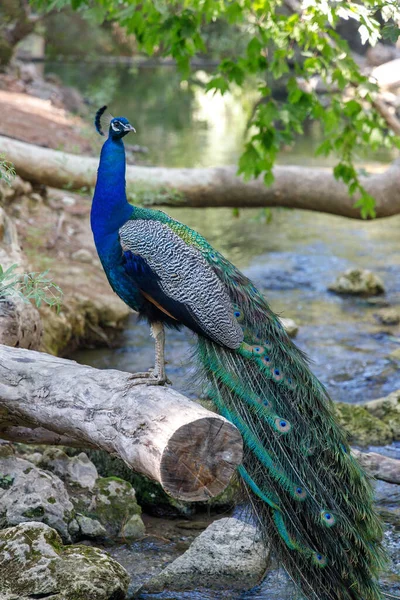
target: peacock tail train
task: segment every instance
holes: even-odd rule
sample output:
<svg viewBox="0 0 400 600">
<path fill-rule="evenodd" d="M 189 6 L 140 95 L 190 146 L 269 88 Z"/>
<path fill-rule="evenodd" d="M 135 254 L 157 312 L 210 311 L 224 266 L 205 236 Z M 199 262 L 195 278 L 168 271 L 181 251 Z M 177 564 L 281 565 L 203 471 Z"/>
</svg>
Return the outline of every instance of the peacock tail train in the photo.
<svg viewBox="0 0 400 600">
<path fill-rule="evenodd" d="M 201 335 L 198 342 L 198 356 L 201 374 L 207 378 L 209 394 L 220 413 L 237 426 L 243 437 L 245 448 L 244 460 L 239 472 L 257 524 L 265 538 L 270 542 L 280 562 L 308 600 L 378 600 L 383 597 L 376 579 L 386 560 L 381 544 L 382 527 L 373 507 L 372 488 L 364 472 L 352 456 L 344 433 L 335 421 L 331 402 L 323 386 L 311 373 L 304 355 L 291 341 L 264 299 L 251 282 L 218 253 L 213 252 L 214 269 L 228 288 L 234 307 L 234 314 L 244 333 L 244 341 L 238 349 L 228 349 Z"/>
<path fill-rule="evenodd" d="M 331 402 L 324 388 L 309 370 L 305 356 L 289 339 L 278 319 L 254 285 L 199 234 L 160 211 L 130 205 L 127 200 L 125 186 L 125 154 L 122 139 L 133 128 L 124 116 L 111 119 L 108 138 L 103 146 L 91 214 L 92 229 L 99 256 L 112 288 L 127 304 L 150 322 L 175 327 L 185 325 L 198 335 L 197 352 L 200 372 L 206 379 L 209 393 L 220 413 L 237 426 L 243 437 L 245 448 L 244 459 L 239 471 L 258 526 L 306 600 L 380 600 L 383 596 L 377 584 L 378 573 L 385 564 L 385 554 L 381 546 L 382 528 L 373 506 L 372 490 L 367 477 L 351 454 L 345 435 L 336 422 Z M 100 119 L 107 107 L 102 107 L 96 115 L 96 129 L 102 134 Z"/>
</svg>

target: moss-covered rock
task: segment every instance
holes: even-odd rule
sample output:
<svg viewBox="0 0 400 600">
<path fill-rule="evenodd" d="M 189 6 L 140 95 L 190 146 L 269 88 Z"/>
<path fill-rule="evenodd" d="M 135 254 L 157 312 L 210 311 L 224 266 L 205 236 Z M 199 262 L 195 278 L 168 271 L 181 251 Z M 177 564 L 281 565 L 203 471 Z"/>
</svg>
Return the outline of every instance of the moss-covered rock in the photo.
<svg viewBox="0 0 400 600">
<path fill-rule="evenodd" d="M 380 278 L 369 270 L 359 269 L 350 269 L 339 275 L 335 281 L 327 288 L 331 291 L 340 294 L 345 294 L 365 296 L 372 296 L 384 293 L 385 291 L 384 284 Z"/>
<path fill-rule="evenodd" d="M 134 472 L 121 460 L 111 456 L 103 450 L 88 450 L 87 454 L 96 466 L 99 473 L 102 477 L 116 476 L 129 482 L 133 487 L 135 491 L 138 504 L 147 512 L 156 516 L 188 516 L 194 512 L 192 504 L 179 501 L 166 494 L 161 485 L 138 473 Z"/>
<path fill-rule="evenodd" d="M 42 456 L 39 466 L 43 467 L 50 470 L 55 473 L 64 481 L 70 485 L 88 489 L 93 489 L 98 475 L 97 470 L 95 466 L 84 452 L 78 454 L 73 456 L 69 456 L 60 448 L 51 447 L 46 449 Z"/>
<path fill-rule="evenodd" d="M 129 582 L 129 577 L 124 568 L 103 551 L 97 548 L 85 546 L 74 546 L 64 547 L 60 538 L 56 531 L 43 523 L 25 523 L 0 531 L 0 593 L 2 600 L 27 600 L 33 598 L 46 598 L 51 596 L 52 600 L 107 600 L 124 600 Z"/>
<path fill-rule="evenodd" d="M 71 542 L 69 526 L 74 517 L 74 510 L 66 489 L 63 483 L 56 475 L 38 468 L 28 461 L 10 455 L 10 457 L 0 458 L 0 527 L 6 527 L 16 525 L 22 522 L 31 521 L 40 521 L 49 525 L 58 531 L 65 542 Z"/>
<path fill-rule="evenodd" d="M 141 509 L 136 500 L 135 491 L 130 483 L 117 477 L 98 478 L 94 489 L 92 501 L 90 508 L 91 512 L 100 522 L 106 529 L 109 535 L 119 537 L 124 526 L 132 516 L 137 515 L 140 519 Z"/>
<path fill-rule="evenodd" d="M 142 538 L 145 534 L 145 527 L 140 515 L 136 514 L 131 516 L 128 521 L 124 523 L 119 534 L 119 538 L 124 541 L 128 541 L 136 540 Z"/>
<path fill-rule="evenodd" d="M 400 440 L 400 390 L 396 390 L 387 396 L 368 402 L 364 405 L 365 407 L 371 415 L 379 419 L 390 427 L 395 440 Z"/>
<path fill-rule="evenodd" d="M 384 445 L 393 442 L 393 433 L 390 426 L 369 412 L 365 406 L 359 405 L 352 405 L 344 403 L 335 403 L 335 409 L 337 417 L 340 423 L 349 435 L 349 442 L 362 446 L 377 445 Z"/>
</svg>

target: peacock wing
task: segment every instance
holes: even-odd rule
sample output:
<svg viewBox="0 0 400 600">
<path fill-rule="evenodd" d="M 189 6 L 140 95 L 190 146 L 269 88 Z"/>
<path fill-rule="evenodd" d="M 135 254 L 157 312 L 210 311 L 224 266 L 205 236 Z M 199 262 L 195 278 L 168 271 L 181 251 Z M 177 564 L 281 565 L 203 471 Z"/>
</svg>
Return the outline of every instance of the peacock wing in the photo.
<svg viewBox="0 0 400 600">
<path fill-rule="evenodd" d="M 121 245 L 125 255 L 128 274 L 133 278 L 144 295 L 150 299 L 165 312 L 190 328 L 229 348 L 237 348 L 243 340 L 243 332 L 234 315 L 234 310 L 227 289 L 199 250 L 176 234 L 167 224 L 156 220 L 140 219 L 131 219 L 119 231 Z"/>
</svg>

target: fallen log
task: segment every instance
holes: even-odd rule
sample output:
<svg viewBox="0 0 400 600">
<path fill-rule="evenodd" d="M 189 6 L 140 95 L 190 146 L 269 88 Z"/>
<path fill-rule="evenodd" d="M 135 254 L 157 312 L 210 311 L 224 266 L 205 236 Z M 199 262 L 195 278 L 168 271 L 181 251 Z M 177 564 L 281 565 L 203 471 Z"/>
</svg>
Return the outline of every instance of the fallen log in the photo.
<svg viewBox="0 0 400 600">
<path fill-rule="evenodd" d="M 242 441 L 238 430 L 224 418 L 189 400 L 171 388 L 154 386 L 133 386 L 129 373 L 112 370 L 99 370 L 42 353 L 0 346 L 0 435 L 12 440 L 13 431 L 21 439 L 22 428 L 27 426 L 41 428 L 38 436 L 46 439 L 46 431 L 79 441 L 84 445 L 96 446 L 122 459 L 128 466 L 159 482 L 167 493 L 176 498 L 193 501 L 206 500 L 222 492 L 242 458 Z M 29 433 L 25 440 L 29 441 Z"/>
<path fill-rule="evenodd" d="M 310 210 L 334 214 L 357 219 L 361 218 L 360 209 L 353 207 L 357 198 L 349 196 L 347 188 L 343 183 L 336 181 L 330 169 L 293 166 L 276 166 L 274 170 L 275 182 L 267 188 L 261 178 L 246 182 L 236 174 L 237 167 L 194 168 L 175 168 L 128 166 L 126 175 L 127 187 L 132 190 L 139 189 L 169 190 L 178 191 L 178 195 L 171 194 L 155 195 L 154 205 L 201 207 L 284 207 Z M 19 175 L 25 179 L 58 188 L 78 189 L 94 187 L 99 159 L 65 153 L 29 144 L 0 136 L 0 149 L 15 166 Z M 376 200 L 376 217 L 387 217 L 400 213 L 400 162 L 395 162 L 384 172 L 360 177 L 361 183 Z"/>
</svg>

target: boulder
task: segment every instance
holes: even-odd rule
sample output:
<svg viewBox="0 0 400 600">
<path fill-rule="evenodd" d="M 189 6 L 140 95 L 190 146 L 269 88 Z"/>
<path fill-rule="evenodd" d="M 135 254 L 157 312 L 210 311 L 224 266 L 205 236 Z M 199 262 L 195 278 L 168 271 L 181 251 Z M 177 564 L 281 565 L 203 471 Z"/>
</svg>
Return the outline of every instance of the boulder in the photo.
<svg viewBox="0 0 400 600">
<path fill-rule="evenodd" d="M 142 537 L 144 533 L 144 525 L 140 517 L 141 509 L 136 500 L 135 491 L 130 483 L 114 476 L 105 478 L 100 478 L 97 480 L 89 510 L 90 514 L 94 514 L 107 531 L 108 535 L 115 537 L 127 537 L 123 532 L 125 528 L 133 516 L 139 517 L 131 522 L 131 526 L 127 531 L 132 535 L 135 528 L 138 533 L 138 537 Z"/>
<path fill-rule="evenodd" d="M 280 321 L 287 334 L 292 338 L 296 337 L 297 333 L 298 333 L 299 327 L 295 321 L 293 319 L 289 318 L 279 318 Z"/>
<path fill-rule="evenodd" d="M 378 511 L 385 523 L 389 523 L 395 525 L 396 527 L 400 527 L 400 485 L 393 484 L 385 481 L 377 480 L 374 482 L 375 500 Z"/>
<path fill-rule="evenodd" d="M 328 288 L 331 291 L 340 294 L 345 294 L 365 296 L 372 296 L 384 293 L 385 291 L 384 284 L 380 278 L 369 270 L 359 269 L 349 269 L 337 277 L 335 282 L 331 284 Z"/>
<path fill-rule="evenodd" d="M 0 594 L 2 600 L 26 600 L 34 598 L 51 598 L 51 600 L 108 600 L 124 600 L 130 579 L 124 568 L 103 551 L 97 548 L 86 546 L 74 546 L 64 547 L 60 538 L 56 531 L 43 523 L 34 522 L 22 524 L 0 531 Z"/>
<path fill-rule="evenodd" d="M 86 516 L 82 515 L 77 515 L 76 520 L 78 524 L 79 528 L 79 532 L 82 538 L 87 538 L 91 539 L 102 538 L 106 537 L 107 533 L 105 529 L 98 520 L 90 518 Z"/>
<path fill-rule="evenodd" d="M 390 426 L 369 412 L 365 405 L 353 405 L 339 402 L 334 405 L 337 418 L 341 426 L 345 429 L 348 434 L 350 442 L 361 446 L 378 445 L 384 445 L 393 442 L 393 433 Z"/>
<path fill-rule="evenodd" d="M 254 526 L 232 518 L 224 518 L 213 523 L 201 534 L 195 539 L 187 551 L 144 585 L 140 591 L 155 593 L 165 590 L 176 590 L 194 589 L 198 592 L 199 588 L 220 589 L 228 588 L 249 589 L 259 582 L 265 571 L 268 560 L 268 552 Z"/>
<path fill-rule="evenodd" d="M 67 483 L 71 485 L 92 490 L 98 477 L 98 473 L 95 466 L 84 452 L 72 457 L 68 456 L 64 451 L 58 448 L 49 448 L 44 453 L 40 465 L 54 472 Z"/>
<path fill-rule="evenodd" d="M 71 258 L 72 260 L 83 263 L 92 263 L 93 261 L 93 257 L 92 253 L 88 250 L 84 248 L 82 248 L 72 253 Z"/>
<path fill-rule="evenodd" d="M 127 522 L 123 525 L 121 530 L 119 534 L 119 538 L 124 541 L 131 541 L 143 538 L 146 532 L 144 524 L 139 514 L 134 514 L 136 515 L 131 516 Z"/>
<path fill-rule="evenodd" d="M 400 484 L 400 460 L 391 458 L 377 453 L 371 452 L 365 453 L 355 449 L 352 449 L 352 453 L 363 467 L 372 477 L 394 484 Z"/>
<path fill-rule="evenodd" d="M 73 506 L 63 483 L 56 475 L 38 468 L 28 461 L 11 456 L 0 459 L 0 526 L 4 527 L 16 525 L 23 522 L 32 521 L 44 522 L 57 530 L 65 542 L 72 542 L 69 530 L 69 525 L 74 516 Z"/>
<path fill-rule="evenodd" d="M 400 313 L 398 309 L 394 308 L 382 308 L 375 315 L 380 322 L 384 325 L 394 326 L 400 324 Z"/>
<path fill-rule="evenodd" d="M 365 408 L 370 414 L 379 419 L 387 425 L 389 426 L 392 432 L 394 439 L 400 440 L 400 389 L 395 391 L 394 391 L 387 396 L 365 403 Z"/>
</svg>

